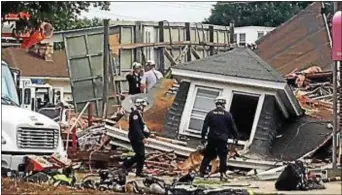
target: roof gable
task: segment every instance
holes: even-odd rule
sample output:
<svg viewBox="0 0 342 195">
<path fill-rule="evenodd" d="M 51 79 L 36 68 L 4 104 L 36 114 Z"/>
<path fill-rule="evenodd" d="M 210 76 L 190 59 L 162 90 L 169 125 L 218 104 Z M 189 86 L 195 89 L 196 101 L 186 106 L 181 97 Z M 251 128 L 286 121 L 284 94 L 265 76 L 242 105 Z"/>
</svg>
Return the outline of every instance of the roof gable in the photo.
<svg viewBox="0 0 342 195">
<path fill-rule="evenodd" d="M 258 56 L 254 52 L 247 48 L 236 48 L 227 52 L 220 54 L 201 59 L 180 64 L 172 68 L 175 69 L 186 70 L 190 71 L 199 72 L 229 76 L 244 78 L 260 80 L 276 82 L 286 82 L 284 78 L 278 73 L 274 69 Z"/>
</svg>

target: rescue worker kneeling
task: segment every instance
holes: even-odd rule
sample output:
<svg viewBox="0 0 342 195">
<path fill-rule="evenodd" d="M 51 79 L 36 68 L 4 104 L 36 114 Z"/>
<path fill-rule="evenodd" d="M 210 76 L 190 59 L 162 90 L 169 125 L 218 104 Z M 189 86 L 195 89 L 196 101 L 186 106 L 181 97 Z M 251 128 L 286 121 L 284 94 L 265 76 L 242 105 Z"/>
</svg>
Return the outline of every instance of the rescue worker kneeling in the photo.
<svg viewBox="0 0 342 195">
<path fill-rule="evenodd" d="M 222 97 L 217 97 L 215 101 L 216 108 L 208 113 L 205 118 L 202 129 L 202 143 L 204 142 L 209 128 L 209 132 L 207 138 L 207 144 L 204 150 L 204 157 L 201 164 L 200 169 L 200 177 L 204 177 L 206 169 L 210 162 L 212 160 L 219 156 L 220 164 L 219 170 L 220 174 L 220 180 L 222 181 L 227 179 L 226 170 L 227 172 L 227 159 L 228 151 L 227 142 L 229 137 L 233 136 L 235 142 L 237 141 L 238 135 L 237 129 L 234 120 L 232 116 L 229 112 L 225 110 L 226 100 Z"/>
<path fill-rule="evenodd" d="M 143 169 L 145 158 L 145 145 L 149 136 L 149 131 L 146 126 L 143 119 L 143 113 L 144 109 L 147 105 L 147 104 L 146 100 L 139 98 L 135 100 L 135 108 L 132 108 L 132 112 L 130 113 L 129 120 L 129 128 L 128 137 L 131 143 L 132 148 L 135 153 L 135 156 L 127 160 L 123 163 L 123 167 L 125 171 L 125 172 L 129 169 L 136 163 L 136 176 L 139 177 L 146 177 L 143 173 Z"/>
</svg>

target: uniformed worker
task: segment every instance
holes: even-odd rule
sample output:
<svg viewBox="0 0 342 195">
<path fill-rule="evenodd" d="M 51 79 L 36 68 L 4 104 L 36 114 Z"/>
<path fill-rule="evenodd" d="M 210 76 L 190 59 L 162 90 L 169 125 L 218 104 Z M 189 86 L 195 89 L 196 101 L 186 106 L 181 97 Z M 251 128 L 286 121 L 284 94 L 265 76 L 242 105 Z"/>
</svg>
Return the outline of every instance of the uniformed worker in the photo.
<svg viewBox="0 0 342 195">
<path fill-rule="evenodd" d="M 163 74 L 159 71 L 155 69 L 155 67 L 156 65 L 154 60 L 148 60 L 146 64 L 146 68 L 147 70 L 144 74 L 143 78 L 142 79 L 142 83 L 143 83 L 145 88 L 147 93 L 158 81 L 159 80 L 163 78 Z"/>
<path fill-rule="evenodd" d="M 219 169 L 221 181 L 227 179 L 226 171 L 227 169 L 226 167 L 228 151 L 227 142 L 229 137 L 231 136 L 234 138 L 234 142 L 236 142 L 238 137 L 238 133 L 232 114 L 225 110 L 226 100 L 222 97 L 217 97 L 215 101 L 216 108 L 208 113 L 205 118 L 204 123 L 202 129 L 202 140 L 205 140 L 209 127 L 209 132 L 207 138 L 207 144 L 204 150 L 204 157 L 201 164 L 200 169 L 200 177 L 204 177 L 206 169 L 209 164 L 211 160 L 215 159 L 218 154 L 220 161 L 220 165 Z"/>
<path fill-rule="evenodd" d="M 143 119 L 143 113 L 144 109 L 147 105 L 147 101 L 143 99 L 139 98 L 135 100 L 135 108 L 132 108 L 132 112 L 130 113 L 129 120 L 129 130 L 128 137 L 131 143 L 132 148 L 135 153 L 135 155 L 134 156 L 123 163 L 123 167 L 126 172 L 129 168 L 131 168 L 136 162 L 136 176 L 139 177 L 146 177 L 143 173 L 143 169 L 145 158 L 145 145 L 147 141 L 147 139 L 149 135 L 149 131 L 146 126 Z"/>
<path fill-rule="evenodd" d="M 142 65 L 139 63 L 138 62 L 134 62 L 132 66 L 133 70 L 132 73 L 126 75 L 126 78 L 128 82 L 129 88 L 129 94 L 131 95 L 138 94 L 142 92 L 141 90 L 142 72 Z"/>
</svg>

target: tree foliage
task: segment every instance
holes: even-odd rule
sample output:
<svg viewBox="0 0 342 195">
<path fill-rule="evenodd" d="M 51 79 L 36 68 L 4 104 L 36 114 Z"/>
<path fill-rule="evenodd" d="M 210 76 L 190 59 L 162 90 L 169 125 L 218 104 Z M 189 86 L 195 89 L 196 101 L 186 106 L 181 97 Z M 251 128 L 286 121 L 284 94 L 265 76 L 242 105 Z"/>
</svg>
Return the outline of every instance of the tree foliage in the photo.
<svg viewBox="0 0 342 195">
<path fill-rule="evenodd" d="M 205 20 L 205 23 L 220 25 L 229 25 L 229 23 L 234 21 L 236 27 L 243 26 L 265 26 L 274 27 L 278 26 L 289 19 L 301 10 L 305 8 L 313 2 L 298 2 L 280 1 L 278 2 L 259 2 L 237 3 L 227 3 L 219 2 L 215 5 L 211 11 L 211 16 Z"/>
<path fill-rule="evenodd" d="M 90 27 L 86 25 L 99 25 L 100 21 L 99 19 L 94 19 L 90 20 L 86 19 L 78 19 L 82 11 L 88 11 L 91 6 L 97 7 L 103 10 L 109 10 L 110 2 L 98 1 L 99 2 L 79 1 L 18 1 L 6 1 L 1 3 L 2 5 L 2 15 L 9 13 L 27 12 L 33 16 L 31 22 L 35 25 L 39 24 L 41 21 L 45 21 L 51 23 L 54 27 L 56 31 L 61 30 L 67 30 L 76 28 L 81 27 Z"/>
</svg>

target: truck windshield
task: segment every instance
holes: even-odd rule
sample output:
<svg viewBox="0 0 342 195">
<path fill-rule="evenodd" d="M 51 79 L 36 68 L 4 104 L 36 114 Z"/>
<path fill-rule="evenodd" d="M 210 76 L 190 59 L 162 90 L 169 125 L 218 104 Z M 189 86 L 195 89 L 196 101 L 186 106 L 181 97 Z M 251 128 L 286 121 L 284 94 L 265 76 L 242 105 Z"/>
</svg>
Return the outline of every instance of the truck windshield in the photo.
<svg viewBox="0 0 342 195">
<path fill-rule="evenodd" d="M 13 105 L 18 106 L 19 104 L 19 102 L 17 92 L 15 85 L 14 79 L 8 66 L 8 65 L 2 63 L 2 79 L 1 83 L 2 87 L 1 92 L 2 92 L 1 99 L 1 104 Z"/>
</svg>

